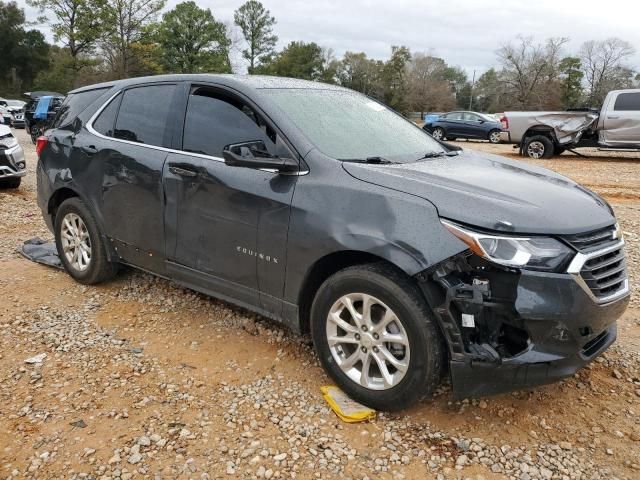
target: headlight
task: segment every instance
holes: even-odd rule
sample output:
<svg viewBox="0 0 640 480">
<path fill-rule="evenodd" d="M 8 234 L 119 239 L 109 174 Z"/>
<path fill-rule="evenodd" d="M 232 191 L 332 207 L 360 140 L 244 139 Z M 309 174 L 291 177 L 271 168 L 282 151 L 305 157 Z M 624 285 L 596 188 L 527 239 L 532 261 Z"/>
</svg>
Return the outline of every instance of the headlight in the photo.
<svg viewBox="0 0 640 480">
<path fill-rule="evenodd" d="M 7 134 L 7 135 L 0 137 L 0 145 L 4 146 L 6 148 L 11 148 L 19 144 L 16 138 L 11 134 Z"/>
<path fill-rule="evenodd" d="M 469 246 L 474 253 L 492 262 L 502 265 L 511 267 L 545 271 L 557 271 L 574 253 L 570 248 L 557 240 L 549 237 L 517 237 L 492 235 L 474 231 L 445 220 L 440 220 L 444 227 Z"/>
</svg>

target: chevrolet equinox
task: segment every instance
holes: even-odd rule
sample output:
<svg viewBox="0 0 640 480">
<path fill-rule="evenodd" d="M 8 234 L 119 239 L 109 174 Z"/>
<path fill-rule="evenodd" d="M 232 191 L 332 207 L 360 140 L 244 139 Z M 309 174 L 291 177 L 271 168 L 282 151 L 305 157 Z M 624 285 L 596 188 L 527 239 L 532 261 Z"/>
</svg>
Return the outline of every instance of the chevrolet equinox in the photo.
<svg viewBox="0 0 640 480">
<path fill-rule="evenodd" d="M 341 87 L 285 78 L 207 74 L 158 76 L 105 83 L 71 91 L 50 128 L 37 142 L 38 201 L 67 272 L 81 284 L 95 284 L 114 277 L 119 263 L 129 265 L 246 308 L 312 336 L 319 359 L 331 378 L 353 398 L 376 409 L 399 410 L 430 394 L 448 370 L 455 398 L 485 395 L 547 383 L 573 374 L 611 345 L 616 337 L 616 320 L 628 306 L 629 290 L 622 236 L 611 207 L 595 193 L 552 171 L 482 152 L 469 151 L 443 143 L 373 99 Z"/>
</svg>

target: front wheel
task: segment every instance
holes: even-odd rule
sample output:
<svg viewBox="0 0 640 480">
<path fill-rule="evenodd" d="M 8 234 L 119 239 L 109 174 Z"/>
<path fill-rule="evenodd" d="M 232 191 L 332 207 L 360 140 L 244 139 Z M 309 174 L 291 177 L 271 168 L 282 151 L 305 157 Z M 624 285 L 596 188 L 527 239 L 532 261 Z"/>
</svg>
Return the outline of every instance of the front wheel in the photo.
<svg viewBox="0 0 640 480">
<path fill-rule="evenodd" d="M 21 177 L 9 177 L 11 178 L 0 179 L 0 189 L 16 189 L 20 187 L 21 183 Z"/>
<path fill-rule="evenodd" d="M 443 140 L 445 136 L 445 134 L 444 130 L 440 127 L 436 127 L 433 131 L 432 133 L 432 137 L 437 140 Z"/>
<path fill-rule="evenodd" d="M 431 393 L 440 380 L 444 361 L 444 350 L 441 336 L 421 293 L 413 281 L 391 266 L 376 263 L 346 268 L 327 279 L 320 288 L 312 305 L 312 334 L 316 350 L 322 364 L 329 375 L 351 398 L 378 410 L 390 411 L 403 409 Z"/>
<path fill-rule="evenodd" d="M 95 284 L 103 282 L 114 277 L 117 271 L 117 264 L 108 261 L 106 246 L 100 233 L 96 222 L 92 214 L 83 201 L 76 197 L 65 200 L 59 207 L 54 220 L 56 245 L 59 257 L 66 271 L 78 282 L 84 284 Z"/>
</svg>

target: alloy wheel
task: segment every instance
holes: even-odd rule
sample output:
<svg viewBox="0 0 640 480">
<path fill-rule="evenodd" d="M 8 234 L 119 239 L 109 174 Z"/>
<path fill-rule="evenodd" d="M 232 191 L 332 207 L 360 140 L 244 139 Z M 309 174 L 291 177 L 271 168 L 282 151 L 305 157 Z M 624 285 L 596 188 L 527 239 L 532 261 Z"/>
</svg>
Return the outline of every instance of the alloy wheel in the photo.
<svg viewBox="0 0 640 480">
<path fill-rule="evenodd" d="M 326 338 L 333 358 L 341 370 L 355 383 L 372 390 L 386 390 L 399 384 L 409 369 L 410 351 L 408 335 L 401 321 L 389 307 L 373 296 L 361 293 L 351 293 L 343 296 L 334 303 L 329 312 L 326 324 Z"/>
<path fill-rule="evenodd" d="M 529 157 L 536 159 L 542 158 L 545 152 L 545 147 L 543 143 L 539 141 L 531 141 L 527 146 L 527 153 Z"/>
<path fill-rule="evenodd" d="M 88 229 L 81 217 L 74 213 L 68 213 L 63 219 L 61 227 L 61 241 L 64 254 L 70 266 L 80 272 L 84 271 L 90 266 L 92 251 L 91 246 L 91 242 Z"/>
<path fill-rule="evenodd" d="M 432 137 L 437 140 L 442 140 L 443 136 L 444 138 L 443 131 L 440 129 L 435 129 L 432 134 Z"/>
<path fill-rule="evenodd" d="M 500 143 L 501 139 L 501 137 L 500 132 L 497 132 L 495 131 L 491 133 L 489 137 L 490 142 L 496 144 L 496 143 Z"/>
</svg>

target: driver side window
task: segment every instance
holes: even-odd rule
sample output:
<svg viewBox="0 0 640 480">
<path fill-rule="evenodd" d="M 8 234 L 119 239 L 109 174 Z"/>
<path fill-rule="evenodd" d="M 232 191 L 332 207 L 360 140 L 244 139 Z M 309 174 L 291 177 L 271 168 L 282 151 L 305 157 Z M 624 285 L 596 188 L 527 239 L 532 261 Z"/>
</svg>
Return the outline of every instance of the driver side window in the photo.
<svg viewBox="0 0 640 480">
<path fill-rule="evenodd" d="M 199 87 L 190 94 L 188 101 L 184 127 L 182 151 L 203 154 L 222 159 L 222 152 L 224 147 L 230 144 L 257 141 L 262 141 L 271 155 L 275 153 L 275 144 L 276 134 L 261 118 L 255 111 L 241 101 L 218 92 Z"/>
</svg>

